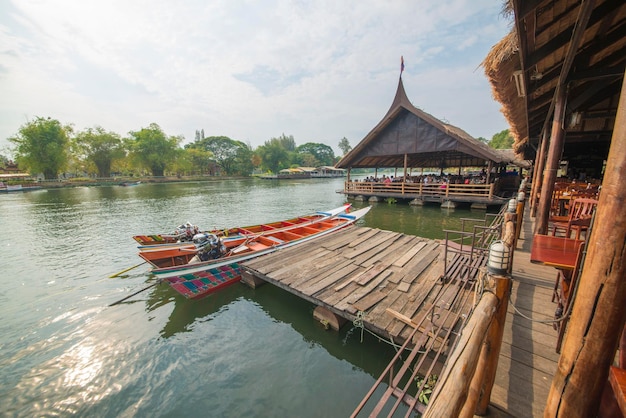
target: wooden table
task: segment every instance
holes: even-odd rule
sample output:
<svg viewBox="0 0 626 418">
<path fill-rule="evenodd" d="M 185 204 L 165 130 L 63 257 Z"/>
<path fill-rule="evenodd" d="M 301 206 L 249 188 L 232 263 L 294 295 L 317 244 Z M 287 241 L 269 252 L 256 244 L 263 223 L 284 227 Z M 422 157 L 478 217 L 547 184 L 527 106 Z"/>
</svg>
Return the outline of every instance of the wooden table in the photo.
<svg viewBox="0 0 626 418">
<path fill-rule="evenodd" d="M 585 241 L 548 235 L 534 235 L 531 248 L 530 261 L 534 263 L 539 263 L 560 269 L 567 270 L 572 270 L 575 266 L 580 246 Z"/>
<path fill-rule="evenodd" d="M 610 366 L 609 381 L 614 393 L 619 408 L 624 416 L 626 416 L 626 370 L 614 366 Z"/>
</svg>

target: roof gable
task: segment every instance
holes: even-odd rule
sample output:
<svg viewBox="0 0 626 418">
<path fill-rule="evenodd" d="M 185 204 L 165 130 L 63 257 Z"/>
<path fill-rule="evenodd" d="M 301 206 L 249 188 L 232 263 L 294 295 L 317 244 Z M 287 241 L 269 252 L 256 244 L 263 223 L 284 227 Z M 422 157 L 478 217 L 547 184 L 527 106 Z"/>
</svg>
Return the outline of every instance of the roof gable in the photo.
<svg viewBox="0 0 626 418">
<path fill-rule="evenodd" d="M 396 94 L 390 108 L 384 117 L 353 150 L 346 154 L 336 166 L 342 168 L 355 167 L 403 167 L 406 155 L 408 165 L 414 167 L 475 166 L 485 165 L 486 161 L 502 162 L 502 156 L 480 141 L 473 138 L 461 129 L 445 123 L 412 105 L 407 96 L 400 76 Z"/>
</svg>

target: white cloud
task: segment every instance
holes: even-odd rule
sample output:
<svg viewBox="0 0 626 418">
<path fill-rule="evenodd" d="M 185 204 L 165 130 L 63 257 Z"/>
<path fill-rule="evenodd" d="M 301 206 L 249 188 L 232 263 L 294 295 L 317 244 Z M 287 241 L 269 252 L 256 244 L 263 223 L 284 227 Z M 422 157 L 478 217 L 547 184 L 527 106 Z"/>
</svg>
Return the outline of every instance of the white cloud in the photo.
<svg viewBox="0 0 626 418">
<path fill-rule="evenodd" d="M 98 125 L 124 135 L 156 121 L 168 135 L 184 135 L 190 142 L 196 129 L 204 129 L 206 135 L 224 135 L 256 145 L 283 133 L 294 136 L 296 143 L 323 142 L 336 148 L 339 139 L 346 136 L 353 146 L 384 116 L 395 94 L 401 54 L 405 59 L 404 84 L 412 103 L 435 116 L 446 119 L 475 136 L 489 137 L 507 127 L 481 70 L 475 70 L 488 51 L 507 31 L 508 24 L 499 18 L 500 5 L 491 1 L 347 1 L 273 0 L 261 2 L 227 0 L 172 2 L 165 0 L 112 0 L 105 2 L 90 0 L 16 0 L 0 5 L 0 88 L 3 98 L 0 108 L 0 149 L 28 118 L 51 117 L 80 129 Z"/>
</svg>

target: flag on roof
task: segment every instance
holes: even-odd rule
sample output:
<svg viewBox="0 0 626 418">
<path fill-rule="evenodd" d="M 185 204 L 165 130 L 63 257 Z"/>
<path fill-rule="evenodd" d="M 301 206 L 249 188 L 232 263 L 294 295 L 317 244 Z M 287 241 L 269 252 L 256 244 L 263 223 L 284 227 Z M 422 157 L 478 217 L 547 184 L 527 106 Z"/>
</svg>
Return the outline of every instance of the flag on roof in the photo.
<svg viewBox="0 0 626 418">
<path fill-rule="evenodd" d="M 404 60 L 402 55 L 401 58 L 401 75 L 404 70 Z"/>
</svg>

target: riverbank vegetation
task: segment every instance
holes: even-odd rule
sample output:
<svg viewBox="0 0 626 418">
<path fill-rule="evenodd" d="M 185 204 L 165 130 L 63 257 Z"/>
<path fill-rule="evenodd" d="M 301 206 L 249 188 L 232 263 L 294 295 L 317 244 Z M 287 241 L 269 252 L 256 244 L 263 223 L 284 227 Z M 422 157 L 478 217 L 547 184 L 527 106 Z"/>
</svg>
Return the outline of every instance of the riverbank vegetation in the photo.
<svg viewBox="0 0 626 418">
<path fill-rule="evenodd" d="M 42 180 L 76 178 L 140 177 L 145 176 L 159 177 L 208 176 L 249 176 L 255 173 L 276 173 L 282 169 L 300 166 L 314 167 L 323 166 L 332 166 L 340 159 L 328 144 L 309 142 L 297 146 L 293 135 L 283 135 L 270 139 L 255 149 L 248 143 L 223 136 L 205 136 L 203 129 L 196 132 L 194 141 L 183 145 L 184 137 L 167 135 L 158 124 L 153 123 L 136 131 L 132 131 L 125 137 L 99 126 L 76 132 L 72 125 L 64 125 L 56 119 L 37 117 L 22 125 L 14 136 L 7 139 L 14 145 L 10 152 L 20 170 Z M 344 155 L 352 149 L 346 137 L 338 139 L 338 146 Z M 6 156 L 0 155 L 0 165 L 4 166 L 11 160 Z M 508 130 L 499 134 L 508 137 Z"/>
</svg>

